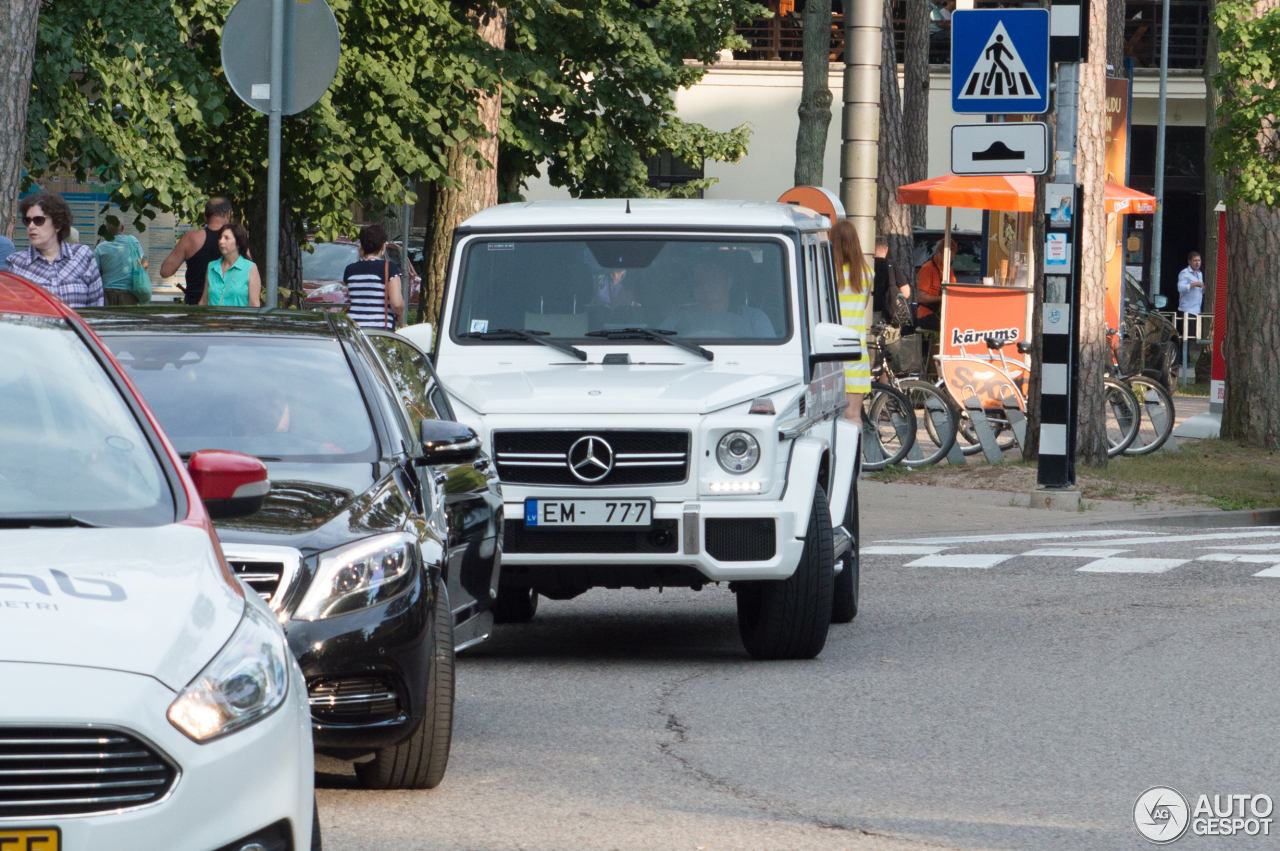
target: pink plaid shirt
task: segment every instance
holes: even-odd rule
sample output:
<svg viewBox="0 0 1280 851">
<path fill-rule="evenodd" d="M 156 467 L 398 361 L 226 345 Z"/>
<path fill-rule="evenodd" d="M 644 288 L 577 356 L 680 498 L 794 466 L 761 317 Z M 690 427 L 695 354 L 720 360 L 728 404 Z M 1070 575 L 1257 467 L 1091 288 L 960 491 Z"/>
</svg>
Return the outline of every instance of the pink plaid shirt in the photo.
<svg viewBox="0 0 1280 851">
<path fill-rule="evenodd" d="M 97 260 L 92 249 L 87 246 L 62 242 L 60 257 L 51 264 L 34 247 L 10 255 L 7 262 L 7 271 L 21 276 L 41 286 L 64 301 L 70 307 L 102 306 L 104 302 L 103 285 Z"/>
</svg>

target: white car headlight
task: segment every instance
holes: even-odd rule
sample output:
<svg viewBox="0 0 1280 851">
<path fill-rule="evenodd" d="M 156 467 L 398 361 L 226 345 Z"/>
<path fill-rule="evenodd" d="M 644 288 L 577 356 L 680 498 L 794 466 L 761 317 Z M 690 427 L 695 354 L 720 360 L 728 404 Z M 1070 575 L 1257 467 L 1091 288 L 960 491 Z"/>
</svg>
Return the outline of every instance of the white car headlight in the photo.
<svg viewBox="0 0 1280 851">
<path fill-rule="evenodd" d="M 724 434 L 717 446 L 717 459 L 722 469 L 733 474 L 740 474 L 748 472 L 756 466 L 760 457 L 760 445 L 755 437 L 745 431 L 735 431 Z"/>
<path fill-rule="evenodd" d="M 313 621 L 361 610 L 387 601 L 398 595 L 411 585 L 415 574 L 414 537 L 407 533 L 390 533 L 366 539 L 322 553 L 319 558 L 319 566 L 306 594 L 293 616 L 297 620 Z"/>
<path fill-rule="evenodd" d="M 196 742 L 203 743 L 247 726 L 267 716 L 285 700 L 288 684 L 288 650 L 278 626 L 255 605 L 246 604 L 243 618 L 228 642 L 188 687 L 169 707 L 168 719 L 180 730 Z"/>
</svg>

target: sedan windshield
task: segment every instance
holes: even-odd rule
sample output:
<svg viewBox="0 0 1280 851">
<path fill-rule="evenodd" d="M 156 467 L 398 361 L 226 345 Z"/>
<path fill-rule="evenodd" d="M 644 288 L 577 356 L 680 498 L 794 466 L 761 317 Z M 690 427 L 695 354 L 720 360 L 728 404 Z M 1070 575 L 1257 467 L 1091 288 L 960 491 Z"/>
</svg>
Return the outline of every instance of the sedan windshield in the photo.
<svg viewBox="0 0 1280 851">
<path fill-rule="evenodd" d="M 679 340 L 704 343 L 779 344 L 791 336 L 787 277 L 782 246 L 777 240 L 705 238 L 536 238 L 484 238 L 469 243 L 452 324 L 453 337 L 464 343 L 511 342 L 496 332 L 513 330 L 582 343 L 601 342 L 596 332 L 641 328 L 670 332 Z M 637 334 L 639 344 L 657 345 Z"/>
<path fill-rule="evenodd" d="M 302 278 L 308 280 L 326 280 L 341 281 L 347 266 L 360 260 L 358 245 L 347 243 L 314 243 L 312 252 L 303 251 L 301 256 L 302 262 Z"/>
<path fill-rule="evenodd" d="M 203 449 L 228 449 L 275 461 L 310 462 L 371 462 L 377 458 L 374 431 L 360 389 L 338 341 L 329 339 L 187 334 L 181 335 L 111 336 L 104 339 L 144 395 L 175 446 L 184 455 Z"/>
<path fill-rule="evenodd" d="M 145 526 L 172 523 L 176 515 L 172 496 L 158 459 L 122 396 L 94 356 L 64 320 L 0 314 L 0 520 L 11 525 L 22 517 L 52 520 L 57 516 L 88 525 Z"/>
</svg>

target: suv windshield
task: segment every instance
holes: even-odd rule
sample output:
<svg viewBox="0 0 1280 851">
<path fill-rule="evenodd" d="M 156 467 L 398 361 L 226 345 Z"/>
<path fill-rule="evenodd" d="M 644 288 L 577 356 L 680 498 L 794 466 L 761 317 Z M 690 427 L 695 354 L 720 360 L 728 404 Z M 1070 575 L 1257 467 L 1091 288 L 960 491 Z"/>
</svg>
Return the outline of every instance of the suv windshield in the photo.
<svg viewBox="0 0 1280 851">
<path fill-rule="evenodd" d="M 175 506 L 165 475 L 137 421 L 102 366 L 64 320 L 0 314 L 0 517 L 70 515 L 92 525 L 147 526 L 174 522 Z"/>
<path fill-rule="evenodd" d="M 600 238 L 504 237 L 477 239 L 467 246 L 452 326 L 453 337 L 515 329 L 581 343 L 600 343 L 588 333 L 634 327 L 674 331 L 680 340 L 705 343 L 778 344 L 791 337 L 788 282 L 782 245 L 777 240 L 706 238 Z M 459 342 L 484 342 L 473 337 Z"/>
<path fill-rule="evenodd" d="M 184 455 L 203 449 L 228 449 L 275 461 L 306 462 L 370 462 L 377 459 L 374 432 L 366 405 L 340 344 L 336 340 L 299 337 L 281 338 L 187 334 L 179 335 L 111 336 L 103 338 L 142 392 L 178 451 Z"/>
</svg>

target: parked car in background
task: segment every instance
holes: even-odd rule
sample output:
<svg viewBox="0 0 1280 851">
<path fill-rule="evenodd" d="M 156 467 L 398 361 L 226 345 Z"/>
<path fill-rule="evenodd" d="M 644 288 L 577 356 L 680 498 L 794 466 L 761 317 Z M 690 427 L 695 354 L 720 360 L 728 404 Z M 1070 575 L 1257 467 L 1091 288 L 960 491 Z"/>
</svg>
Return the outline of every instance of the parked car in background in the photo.
<svg viewBox="0 0 1280 851">
<path fill-rule="evenodd" d="M 951 235 L 957 245 L 952 261 L 953 270 L 957 283 L 979 283 L 982 277 L 983 259 L 982 233 L 970 231 L 953 231 Z M 942 230 L 917 229 L 914 233 L 912 282 L 913 286 L 920 268 L 930 260 L 942 236 Z"/>
<path fill-rule="evenodd" d="M 0 849 L 95 851 L 321 848 L 314 806 L 312 744 L 305 682 L 273 612 L 247 592 L 224 558 L 209 517 L 245 518 L 262 506 L 270 485 L 263 462 L 210 443 L 189 445 L 186 468 L 148 407 L 99 340 L 71 310 L 34 284 L 0 273 L 0 646 Z"/>
<path fill-rule="evenodd" d="M 330 242 L 315 241 L 310 244 L 311 251 L 302 251 L 302 279 L 306 305 L 323 309 L 340 309 L 351 302 L 343 279 L 343 274 L 347 266 L 359 260 L 359 243 L 353 240 L 340 238 Z M 416 264 L 409 258 L 399 242 L 387 242 L 386 257 L 399 267 L 403 274 L 408 276 L 409 292 L 408 304 L 416 304 L 421 284 Z"/>
<path fill-rule="evenodd" d="M 359 780 L 373 788 L 425 788 L 440 783 L 447 765 L 453 710 L 454 651 L 488 637 L 498 582 L 494 524 L 470 517 L 455 522 L 487 532 L 487 541 L 466 541 L 451 533 L 444 488 L 452 479 L 477 491 L 465 508 L 478 514 L 500 498 L 496 478 L 477 470 L 479 444 L 471 430 L 451 421 L 422 417 L 416 427 L 368 338 L 344 315 L 325 312 L 134 308 L 85 312 L 145 395 L 181 453 L 207 445 L 244 452 L 266 462 L 274 484 L 263 509 L 251 517 L 217 522 L 217 529 L 232 568 L 264 598 L 279 619 L 307 680 L 316 751 L 355 762 Z M 409 400 L 421 410 L 430 406 L 429 390 Z M 458 477 L 450 472 L 461 464 L 478 475 Z"/>
</svg>

